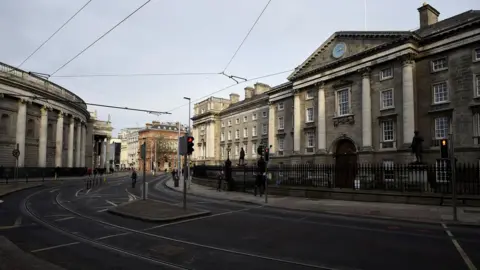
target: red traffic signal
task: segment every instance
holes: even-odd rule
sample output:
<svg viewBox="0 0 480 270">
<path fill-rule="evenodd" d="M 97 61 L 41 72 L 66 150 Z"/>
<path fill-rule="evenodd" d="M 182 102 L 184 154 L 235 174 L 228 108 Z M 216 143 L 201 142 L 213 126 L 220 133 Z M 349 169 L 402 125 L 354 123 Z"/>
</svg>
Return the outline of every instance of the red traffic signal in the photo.
<svg viewBox="0 0 480 270">
<path fill-rule="evenodd" d="M 187 154 L 190 155 L 193 153 L 194 149 L 194 137 L 192 136 L 188 136 L 187 139 Z"/>
<path fill-rule="evenodd" d="M 193 143 L 194 139 L 194 138 L 190 136 L 187 138 L 187 142 L 189 143 Z"/>
</svg>

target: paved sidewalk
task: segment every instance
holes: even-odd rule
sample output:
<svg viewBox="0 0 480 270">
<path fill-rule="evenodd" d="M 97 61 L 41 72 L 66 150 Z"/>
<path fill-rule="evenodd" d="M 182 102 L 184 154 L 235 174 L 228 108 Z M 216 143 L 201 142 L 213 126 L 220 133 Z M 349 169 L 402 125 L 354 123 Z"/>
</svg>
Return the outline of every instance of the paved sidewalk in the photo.
<svg viewBox="0 0 480 270">
<path fill-rule="evenodd" d="M 407 204 L 382 203 L 349 201 L 322 199 L 315 199 L 291 197 L 286 197 L 271 195 L 268 198 L 268 206 L 272 207 L 296 210 L 311 211 L 335 214 L 394 219 L 435 223 L 443 222 L 446 223 L 453 223 L 452 207 L 444 206 L 419 205 Z M 246 202 L 260 204 L 265 204 L 265 198 L 256 197 L 251 194 L 238 192 L 216 191 L 216 189 L 191 183 L 188 193 L 195 195 L 200 196 L 223 200 Z M 458 214 L 459 224 L 480 226 L 480 208 L 470 207 L 458 207 Z M 174 187 L 174 183 L 171 178 L 166 184 L 168 188 L 182 192 L 182 187 Z"/>
<path fill-rule="evenodd" d="M 168 222 L 209 215 L 210 211 L 204 211 L 192 209 L 187 209 L 185 210 L 181 207 L 174 205 L 154 200 L 138 200 L 123 204 L 108 210 L 110 213 L 126 217 L 147 221 Z"/>
<path fill-rule="evenodd" d="M 40 183 L 15 183 L 13 184 L 0 184 L 0 197 L 2 197 L 17 191 L 36 187 L 44 185 Z"/>
</svg>

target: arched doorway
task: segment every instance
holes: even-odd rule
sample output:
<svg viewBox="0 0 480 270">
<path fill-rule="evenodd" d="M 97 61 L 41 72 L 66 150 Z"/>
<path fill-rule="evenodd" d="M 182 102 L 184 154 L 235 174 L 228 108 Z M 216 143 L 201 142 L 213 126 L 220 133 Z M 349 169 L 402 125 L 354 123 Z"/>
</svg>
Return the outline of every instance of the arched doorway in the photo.
<svg viewBox="0 0 480 270">
<path fill-rule="evenodd" d="M 354 188 L 354 180 L 356 175 L 357 169 L 357 159 L 356 148 L 353 142 L 349 139 L 342 139 L 337 142 L 335 156 L 336 160 L 335 165 L 335 186 L 339 188 Z"/>
</svg>

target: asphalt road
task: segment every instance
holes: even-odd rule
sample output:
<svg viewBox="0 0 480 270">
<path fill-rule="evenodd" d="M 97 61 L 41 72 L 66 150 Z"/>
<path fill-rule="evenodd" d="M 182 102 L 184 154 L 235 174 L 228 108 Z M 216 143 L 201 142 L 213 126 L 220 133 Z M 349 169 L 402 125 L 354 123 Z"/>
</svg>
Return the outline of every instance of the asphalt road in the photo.
<svg viewBox="0 0 480 270">
<path fill-rule="evenodd" d="M 151 223 L 116 216 L 106 212 L 108 208 L 140 197 L 142 193 L 141 180 L 133 190 L 127 177 L 86 192 L 82 191 L 83 183 L 78 182 L 60 187 L 40 188 L 18 192 L 3 198 L 4 202 L 0 206 L 0 232 L 24 250 L 67 269 L 383 269 L 473 269 L 480 267 L 480 228 L 460 227 L 445 228 L 441 225 L 347 217 L 315 213 L 275 209 L 264 206 L 188 196 L 187 206 L 212 211 L 210 216 L 170 223 Z M 183 195 L 164 186 L 165 176 L 149 177 L 149 198 L 181 205 Z"/>
</svg>

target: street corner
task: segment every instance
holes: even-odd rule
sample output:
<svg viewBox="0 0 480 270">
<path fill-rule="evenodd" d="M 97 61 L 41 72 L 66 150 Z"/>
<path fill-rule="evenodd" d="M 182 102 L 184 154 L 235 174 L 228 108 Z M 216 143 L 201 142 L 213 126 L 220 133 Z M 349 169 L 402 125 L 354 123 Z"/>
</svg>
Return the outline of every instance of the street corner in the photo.
<svg viewBox="0 0 480 270">
<path fill-rule="evenodd" d="M 14 183 L 10 184 L 0 185 L 0 198 L 8 195 L 12 193 L 17 192 L 23 190 L 40 187 L 45 186 L 43 183 Z"/>
<path fill-rule="evenodd" d="M 188 209 L 184 209 L 176 205 L 153 200 L 135 200 L 117 206 L 108 210 L 109 213 L 129 218 L 152 222 L 170 222 L 194 218 L 210 215 L 210 211 L 199 210 L 190 208 Z"/>
</svg>

